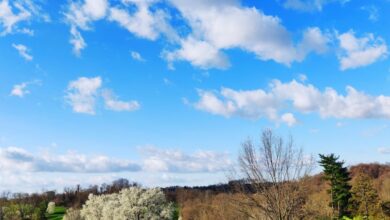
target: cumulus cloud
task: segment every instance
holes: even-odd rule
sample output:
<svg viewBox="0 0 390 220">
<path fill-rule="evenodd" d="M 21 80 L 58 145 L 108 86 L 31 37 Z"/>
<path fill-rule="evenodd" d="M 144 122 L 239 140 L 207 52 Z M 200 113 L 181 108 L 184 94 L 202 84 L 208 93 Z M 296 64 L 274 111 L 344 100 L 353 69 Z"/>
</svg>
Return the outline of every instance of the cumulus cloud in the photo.
<svg viewBox="0 0 390 220">
<path fill-rule="evenodd" d="M 102 96 L 104 100 L 106 108 L 110 110 L 117 111 L 134 111 L 139 109 L 140 108 L 140 104 L 136 101 L 129 101 L 127 102 L 118 100 L 111 90 L 106 89 L 102 92 Z"/>
<path fill-rule="evenodd" d="M 16 96 L 22 98 L 26 95 L 30 93 L 30 92 L 27 88 L 28 85 L 34 84 L 38 84 L 41 82 L 37 80 L 36 81 L 24 82 L 23 82 L 19 84 L 14 85 L 10 93 L 11 96 Z"/>
<path fill-rule="evenodd" d="M 283 0 L 283 5 L 285 8 L 297 10 L 302 11 L 322 11 L 323 7 L 328 4 L 337 2 L 343 4 L 344 4 L 350 1 L 348 0 Z"/>
<path fill-rule="evenodd" d="M 388 53 L 387 45 L 385 41 L 380 37 L 376 37 L 370 33 L 363 37 L 359 38 L 356 37 L 354 31 L 349 31 L 338 36 L 338 38 L 342 52 L 339 57 L 340 65 L 340 70 L 352 69 L 369 65 L 377 61 L 386 57 Z"/>
<path fill-rule="evenodd" d="M 26 87 L 27 87 L 27 83 L 20 83 L 22 84 L 18 84 L 14 85 L 12 90 L 11 91 L 10 95 L 13 96 L 17 96 L 21 98 L 25 96 L 25 95 L 30 93 L 30 91 L 28 91 Z"/>
<path fill-rule="evenodd" d="M 376 96 L 369 95 L 350 86 L 346 86 L 346 94 L 340 94 L 334 89 L 329 87 L 322 91 L 310 84 L 301 83 L 294 80 L 290 82 L 284 83 L 278 80 L 274 80 L 270 85 L 269 91 L 261 89 L 243 91 L 226 88 L 222 88 L 219 92 L 198 90 L 200 98 L 197 102 L 192 104 L 195 108 L 210 113 L 227 117 L 236 116 L 253 119 L 257 119 L 264 117 L 277 122 L 286 122 L 289 126 L 296 123 L 295 117 L 289 113 L 279 116 L 281 111 L 286 110 L 293 110 L 302 113 L 316 113 L 325 118 L 329 117 L 343 119 L 343 118 L 356 119 L 379 118 L 390 119 L 390 97 L 382 95 Z"/>
<path fill-rule="evenodd" d="M 86 77 L 81 77 L 76 80 L 70 82 L 67 89 L 67 93 L 65 98 L 72 107 L 74 112 L 81 113 L 91 114 L 95 114 L 95 110 L 96 100 L 99 94 L 99 90 L 102 85 L 102 79 L 99 77 L 88 78 Z"/>
<path fill-rule="evenodd" d="M 203 68 L 225 68 L 229 66 L 229 61 L 222 51 L 234 48 L 238 48 L 255 54 L 258 59 L 266 61 L 270 60 L 287 65 L 297 61 L 302 61 L 309 52 L 322 52 L 325 46 L 321 45 L 327 42 L 319 29 L 315 28 L 304 33 L 303 42 L 299 45 L 295 45 L 290 35 L 278 17 L 266 15 L 261 11 L 253 7 L 247 7 L 243 6 L 236 0 L 222 1 L 217 0 L 207 1 L 203 0 L 197 1 L 171 0 L 172 4 L 178 9 L 193 31 L 186 37 L 180 41 L 180 47 L 179 49 L 164 53 L 164 57 L 170 62 L 177 60 L 184 60 L 189 61 L 192 65 Z"/>
<path fill-rule="evenodd" d="M 34 154 L 22 148 L 14 147 L 8 147 L 6 148 L 0 148 L 0 167 L 2 171 L 7 170 L 5 171 L 44 172 L 65 172 L 88 173 L 122 172 L 125 171 L 138 171 L 142 168 L 135 163 L 127 160 L 121 160 L 104 156 L 89 156 L 72 152 L 61 155 L 56 155 L 45 152 L 41 152 L 37 154 Z"/>
<path fill-rule="evenodd" d="M 136 101 L 120 101 L 113 92 L 109 89 L 103 89 L 103 83 L 101 77 L 81 77 L 69 83 L 66 92 L 65 99 L 72 107 L 74 112 L 94 115 L 95 113 L 96 105 L 99 98 L 103 99 L 106 109 L 114 111 L 134 111 L 140 109 L 140 104 Z"/>
<path fill-rule="evenodd" d="M 170 17 L 161 9 L 151 10 L 151 5 L 155 3 L 155 1 L 124 0 L 119 2 L 115 2 L 106 0 L 84 0 L 82 1 L 70 1 L 66 11 L 64 14 L 67 22 L 70 26 L 70 31 L 71 37 L 70 42 L 73 46 L 73 50 L 76 55 L 80 55 L 81 52 L 87 45 L 79 30 L 87 31 L 92 29 L 93 22 L 105 19 L 119 24 L 119 26 L 127 30 L 138 37 L 150 40 L 156 40 L 161 35 L 167 36 L 169 39 L 173 39 L 177 38 L 176 33 L 166 20 Z"/>
<path fill-rule="evenodd" d="M 213 172 L 226 171 L 232 163 L 227 153 L 221 153 L 210 151 L 200 151 L 190 154 L 186 154 L 179 150 L 165 149 L 161 149 L 150 146 L 140 148 L 140 149 L 144 156 L 143 163 L 144 170 L 148 171 L 171 172 Z"/>
<path fill-rule="evenodd" d="M 291 126 L 289 127 L 293 126 L 297 124 L 297 119 L 295 117 L 292 113 L 286 113 L 282 115 L 281 118 L 281 122 L 285 123 L 289 126 Z"/>
<path fill-rule="evenodd" d="M 132 13 L 123 6 L 112 7 L 110 10 L 109 20 L 118 23 L 122 27 L 139 37 L 151 40 L 156 40 L 160 34 L 166 34 L 167 36 L 174 37 L 176 34 L 170 26 L 166 21 L 169 16 L 162 10 L 158 10 L 152 11 L 150 8 L 153 1 L 123 0 L 125 6 L 132 6 L 136 8 L 135 12 Z"/>
<path fill-rule="evenodd" d="M 33 59 L 33 57 L 30 53 L 29 55 L 29 50 L 26 45 L 20 44 L 12 44 L 12 45 L 18 52 L 21 57 L 22 57 L 27 61 L 32 61 Z"/>
</svg>

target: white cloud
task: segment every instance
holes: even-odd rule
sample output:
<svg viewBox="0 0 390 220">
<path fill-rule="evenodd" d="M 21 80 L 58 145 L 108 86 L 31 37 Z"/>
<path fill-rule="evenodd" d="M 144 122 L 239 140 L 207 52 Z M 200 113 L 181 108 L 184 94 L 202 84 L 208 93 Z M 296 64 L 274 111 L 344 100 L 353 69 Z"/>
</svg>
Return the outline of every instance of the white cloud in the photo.
<svg viewBox="0 0 390 220">
<path fill-rule="evenodd" d="M 3 35 L 7 34 L 12 32 L 15 27 L 19 22 L 29 20 L 31 16 L 31 14 L 23 5 L 16 3 L 13 4 L 14 7 L 11 6 L 8 0 L 2 0 L 0 3 L 0 24 L 2 24 L 4 30 L 0 33 Z M 16 7 L 17 11 L 18 9 L 18 13 L 14 13 L 13 11 Z"/>
<path fill-rule="evenodd" d="M 144 171 L 182 173 L 205 172 L 213 172 L 226 171 L 232 163 L 227 153 L 219 153 L 211 151 L 198 151 L 191 154 L 186 154 L 179 150 L 162 149 L 150 147 L 139 147 L 142 157 L 139 161 L 135 161 L 113 158 L 103 155 L 86 155 L 77 153 L 72 151 L 62 154 L 57 154 L 46 151 L 42 151 L 34 153 L 19 147 L 12 147 L 0 148 L 0 167 L 2 172 L 43 172 L 98 173 L 131 172 Z"/>
<path fill-rule="evenodd" d="M 390 148 L 380 147 L 382 148 L 378 148 L 378 152 L 382 154 L 390 154 Z"/>
<path fill-rule="evenodd" d="M 106 108 L 110 110 L 117 111 L 134 111 L 139 109 L 140 108 L 140 104 L 136 101 L 130 101 L 126 102 L 118 100 L 117 99 L 117 98 L 113 93 L 112 91 L 106 89 L 102 92 L 102 96 L 104 100 Z"/>
<path fill-rule="evenodd" d="M 21 98 L 25 96 L 25 95 L 30 93 L 30 91 L 26 88 L 28 84 L 24 82 L 24 83 L 14 85 L 12 90 L 10 94 L 12 96 L 17 96 Z"/>
<path fill-rule="evenodd" d="M 291 113 L 286 113 L 282 115 L 281 118 L 281 122 L 285 123 L 289 126 L 291 127 L 297 124 L 298 121 L 297 120 L 293 114 Z"/>
<path fill-rule="evenodd" d="M 282 0 L 283 4 L 284 7 L 287 8 L 302 11 L 322 11 L 323 7 L 327 4 L 337 2 L 344 4 L 350 1 L 351 0 Z"/>
<path fill-rule="evenodd" d="M 210 113 L 227 117 L 236 116 L 253 119 L 257 119 L 264 117 L 274 121 L 284 121 L 292 125 L 296 122 L 295 118 L 290 115 L 284 115 L 284 120 L 279 116 L 279 112 L 286 109 L 290 110 L 294 110 L 301 113 L 316 113 L 325 118 L 345 118 L 354 119 L 383 118 L 390 119 L 390 97 L 382 95 L 376 96 L 369 95 L 357 90 L 351 86 L 347 86 L 345 95 L 338 93 L 334 88 L 327 88 L 322 91 L 310 84 L 301 83 L 294 80 L 287 83 L 283 83 L 278 80 L 274 80 L 271 84 L 268 92 L 261 89 L 255 90 L 239 91 L 226 88 L 222 88 L 219 92 L 209 91 L 198 91 L 200 98 L 193 106 L 197 109 Z"/>
<path fill-rule="evenodd" d="M 72 106 L 74 112 L 81 113 L 91 114 L 95 114 L 95 110 L 96 100 L 99 94 L 98 91 L 102 85 L 102 81 L 100 77 L 89 78 L 85 77 L 81 77 L 76 80 L 69 83 L 67 90 L 66 99 L 68 103 Z"/>
<path fill-rule="evenodd" d="M 70 26 L 71 37 L 70 42 L 76 55 L 80 55 L 81 50 L 85 48 L 87 45 L 79 30 L 87 31 L 92 29 L 93 22 L 105 19 L 119 24 L 119 25 L 138 37 L 150 40 L 156 40 L 161 35 L 165 35 L 168 39 L 173 40 L 177 39 L 177 35 L 173 28 L 166 21 L 170 17 L 162 10 L 151 10 L 151 5 L 157 2 L 153 1 L 123 0 L 112 6 L 108 0 L 84 0 L 82 1 L 72 1 L 69 3 L 67 11 L 64 13 L 67 21 Z M 116 2 L 110 2 L 113 4 Z"/>
<path fill-rule="evenodd" d="M 89 78 L 85 77 L 81 77 L 76 80 L 69 82 L 66 93 L 65 98 L 68 104 L 72 106 L 74 112 L 95 115 L 96 104 L 100 97 L 103 99 L 106 109 L 114 111 L 134 111 L 140 109 L 140 104 L 136 101 L 129 101 L 127 102 L 118 100 L 115 94 L 109 89 L 103 89 L 103 83 L 101 77 L 98 76 Z"/>
<path fill-rule="evenodd" d="M 190 25 L 192 32 L 185 38 L 180 40 L 180 48 L 174 51 L 164 53 L 165 58 L 170 62 L 177 60 L 188 60 L 192 65 L 203 68 L 225 68 L 229 66 L 228 58 L 223 54 L 223 50 L 238 48 L 255 54 L 258 59 L 266 61 L 269 60 L 288 65 L 296 61 L 302 61 L 307 54 L 312 51 L 317 52 L 322 52 L 325 46 L 320 44 L 326 42 L 324 37 L 317 27 L 304 33 L 304 38 L 301 44 L 296 46 L 291 38 L 290 34 L 282 24 L 280 18 L 266 15 L 263 12 L 253 7 L 249 7 L 241 6 L 239 2 L 234 0 L 224 1 L 214 0 L 210 1 L 202 0 L 197 1 L 175 0 L 170 0 L 173 4 L 181 13 L 184 18 Z"/>
<path fill-rule="evenodd" d="M 356 38 L 354 31 L 349 31 L 338 36 L 342 53 L 339 57 L 340 65 L 340 70 L 352 69 L 369 65 L 377 61 L 386 57 L 388 53 L 387 45 L 385 41 L 380 37 L 376 37 L 371 33 L 361 38 Z"/>
<path fill-rule="evenodd" d="M 211 151 L 200 151 L 190 154 L 186 154 L 179 150 L 163 149 L 159 149 L 151 146 L 139 148 L 145 157 L 143 160 L 143 169 L 147 171 L 168 172 L 177 172 L 181 173 L 198 172 L 214 172 L 227 171 L 232 164 L 232 162 L 229 157 L 228 153 L 219 153 Z"/>
<path fill-rule="evenodd" d="M 191 37 L 187 39 L 182 40 L 181 44 L 181 48 L 175 51 L 171 52 L 164 52 L 163 56 L 170 64 L 176 60 L 182 60 L 189 61 L 193 65 L 204 69 L 213 68 L 225 69 L 229 67 L 230 63 L 226 55 L 217 48 L 209 43 L 204 41 L 200 41 L 196 40 Z"/>
<path fill-rule="evenodd" d="M 19 44 L 12 44 L 13 47 L 18 51 L 19 55 L 25 59 L 27 61 L 31 61 L 33 60 L 33 56 L 29 54 L 29 50 L 25 45 Z"/>
<path fill-rule="evenodd" d="M 135 171 L 139 171 L 141 167 L 135 163 L 127 160 L 121 160 L 104 156 L 89 156 L 72 152 L 60 155 L 53 154 L 46 152 L 42 152 L 35 154 L 29 152 L 22 148 L 14 147 L 9 147 L 5 148 L 0 148 L 0 167 L 2 171 L 33 172 L 63 172 L 86 173 L 99 173 L 112 172 Z"/>
<path fill-rule="evenodd" d="M 141 55 L 141 54 L 135 51 L 131 51 L 130 54 L 133 59 L 141 62 L 144 62 L 145 60 Z"/>
<path fill-rule="evenodd" d="M 0 30 L 0 35 L 6 35 L 15 31 L 22 33 L 30 34 L 33 33 L 31 30 L 24 28 L 17 28 L 20 23 L 27 22 L 31 21 L 34 17 L 41 18 L 45 21 L 49 21 L 50 19 L 48 15 L 42 12 L 41 8 L 37 5 L 35 1 L 29 0 L 12 1 L 6 0 L 0 0 L 0 24 L 3 30 Z"/>
<path fill-rule="evenodd" d="M 109 20 L 117 22 L 120 26 L 139 37 L 151 40 L 155 40 L 159 37 L 160 33 L 164 32 L 163 28 L 168 28 L 167 24 L 165 21 L 166 15 L 163 11 L 159 10 L 152 12 L 150 8 L 151 1 L 125 1 L 127 5 L 132 5 L 136 7 L 136 11 L 131 15 L 128 10 L 122 8 L 116 7 L 111 7 L 110 12 Z"/>
<path fill-rule="evenodd" d="M 70 31 L 71 37 L 70 42 L 73 46 L 73 50 L 76 55 L 80 55 L 82 49 L 84 49 L 87 45 L 84 40 L 79 30 L 79 29 L 84 30 L 91 30 L 91 23 L 98 20 L 103 19 L 106 15 L 108 10 L 109 4 L 107 0 L 84 0 L 83 3 L 79 2 L 70 2 L 67 10 L 65 14 L 66 19 L 70 26 Z"/>
</svg>

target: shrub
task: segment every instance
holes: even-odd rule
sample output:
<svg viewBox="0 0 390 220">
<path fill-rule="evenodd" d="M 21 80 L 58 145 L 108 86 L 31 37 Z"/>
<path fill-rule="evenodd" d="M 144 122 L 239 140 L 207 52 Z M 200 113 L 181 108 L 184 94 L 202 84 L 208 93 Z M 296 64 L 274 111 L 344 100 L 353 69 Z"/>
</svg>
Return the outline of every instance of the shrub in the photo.
<svg viewBox="0 0 390 220">
<path fill-rule="evenodd" d="M 157 188 L 149 189 L 143 189 L 139 187 L 131 187 L 127 189 L 124 189 L 117 193 L 106 195 L 90 195 L 86 203 L 81 210 L 81 216 L 85 218 L 85 220 L 104 219 L 112 219 L 119 220 L 136 219 L 134 220 L 143 219 L 171 219 L 174 211 L 173 205 L 167 202 L 165 196 L 161 190 Z"/>
<path fill-rule="evenodd" d="M 49 214 L 53 214 L 55 211 L 55 203 L 53 202 L 49 202 L 47 208 L 46 212 Z"/>
</svg>

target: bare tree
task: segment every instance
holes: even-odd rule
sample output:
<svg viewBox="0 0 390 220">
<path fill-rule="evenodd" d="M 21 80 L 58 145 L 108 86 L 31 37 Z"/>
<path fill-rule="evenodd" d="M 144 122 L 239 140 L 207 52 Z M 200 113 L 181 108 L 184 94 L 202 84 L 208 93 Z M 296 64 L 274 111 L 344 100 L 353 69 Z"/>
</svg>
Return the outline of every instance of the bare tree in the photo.
<svg viewBox="0 0 390 220">
<path fill-rule="evenodd" d="M 295 148 L 293 140 L 291 137 L 285 142 L 281 137 L 275 136 L 271 130 L 264 130 L 262 134 L 261 143 L 257 148 L 250 139 L 242 144 L 242 151 L 239 158 L 239 163 L 243 177 L 243 181 L 238 181 L 241 191 L 246 196 L 246 200 L 241 204 L 242 210 L 247 210 L 248 214 L 260 212 L 263 216 L 252 216 L 252 218 L 256 218 L 276 220 L 284 220 L 301 218 L 302 211 L 302 207 L 305 201 L 304 182 L 305 177 L 310 173 L 313 164 L 311 158 L 305 158 L 302 149 Z"/>
</svg>

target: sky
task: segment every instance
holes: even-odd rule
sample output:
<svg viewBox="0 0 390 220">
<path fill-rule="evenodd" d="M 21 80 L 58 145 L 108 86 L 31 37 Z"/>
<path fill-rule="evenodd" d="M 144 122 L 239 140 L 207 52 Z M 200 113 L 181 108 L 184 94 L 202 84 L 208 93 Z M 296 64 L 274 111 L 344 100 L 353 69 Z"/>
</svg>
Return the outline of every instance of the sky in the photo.
<svg viewBox="0 0 390 220">
<path fill-rule="evenodd" d="M 31 0 L 0 0 L 0 191 L 36 192 L 54 189 L 60 191 L 66 186 L 99 184 L 119 178 L 127 178 L 148 187 L 179 185 L 203 185 L 227 182 L 227 172 L 236 166 L 241 144 L 249 138 L 258 143 L 262 129 L 270 128 L 282 137 L 293 136 L 297 147 L 302 147 L 307 155 L 335 153 L 349 165 L 367 162 L 390 162 L 390 65 L 389 61 L 390 21 L 387 13 L 390 9 L 390 0 L 245 0 L 69 0 L 65 1 Z"/>
</svg>

